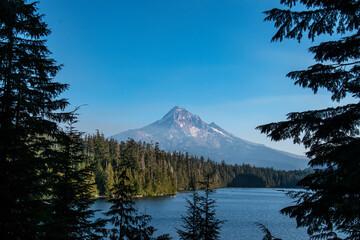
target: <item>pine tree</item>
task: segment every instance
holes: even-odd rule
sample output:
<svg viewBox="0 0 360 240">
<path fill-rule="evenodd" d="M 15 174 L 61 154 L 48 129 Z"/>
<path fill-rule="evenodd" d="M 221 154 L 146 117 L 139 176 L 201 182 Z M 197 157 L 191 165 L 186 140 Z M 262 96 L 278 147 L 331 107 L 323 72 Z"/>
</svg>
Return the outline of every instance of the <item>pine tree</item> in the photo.
<svg viewBox="0 0 360 240">
<path fill-rule="evenodd" d="M 91 166 L 92 172 L 91 170 L 90 175 L 88 179 L 87 178 L 88 183 L 91 187 L 90 190 L 91 196 L 95 197 L 99 196 L 99 193 L 97 189 L 97 185 L 96 184 L 94 171 L 95 167 L 94 165 L 89 165 L 85 165 L 85 167 L 89 167 Z"/>
<path fill-rule="evenodd" d="M 201 229 L 202 219 L 201 212 L 199 204 L 200 204 L 200 197 L 197 191 L 193 189 L 191 199 L 186 199 L 187 205 L 187 211 L 185 216 L 184 214 L 181 218 L 183 225 L 181 225 L 182 229 L 177 229 L 177 232 L 180 237 L 180 239 L 185 240 L 194 240 L 201 239 Z"/>
<path fill-rule="evenodd" d="M 153 227 L 148 225 L 148 224 L 151 219 L 150 215 L 138 215 L 135 206 L 135 202 L 131 199 L 135 196 L 135 192 L 132 186 L 129 182 L 129 177 L 128 179 L 126 168 L 121 167 L 116 184 L 115 183 L 113 193 L 115 197 L 109 200 L 113 205 L 109 208 L 111 209 L 104 215 L 111 217 L 107 220 L 112 223 L 114 227 L 110 230 L 108 236 L 110 239 L 114 239 L 121 240 L 126 239 L 130 240 L 135 239 L 139 239 L 143 240 L 147 239 L 151 239 L 153 234 L 155 230 Z"/>
<path fill-rule="evenodd" d="M 109 233 L 109 239 L 119 239 L 121 240 L 130 238 L 133 231 L 133 223 L 135 222 L 135 218 L 134 214 L 136 210 L 134 206 L 134 202 L 132 200 L 133 195 L 133 191 L 131 186 L 128 182 L 129 179 L 126 174 L 126 169 L 122 169 L 118 171 L 121 172 L 118 174 L 116 183 L 113 190 L 114 198 L 107 200 L 113 204 L 110 209 L 105 215 L 111 217 L 107 220 L 110 221 L 114 226 Z"/>
<path fill-rule="evenodd" d="M 58 154 L 49 153 L 49 157 L 55 157 L 49 163 L 48 169 L 51 173 L 51 177 L 48 179 L 50 187 L 50 195 L 47 201 L 50 211 L 50 215 L 43 224 L 45 227 L 45 234 L 44 239 L 100 239 L 100 235 L 96 234 L 96 231 L 100 231 L 103 226 L 103 221 L 92 222 L 91 219 L 94 215 L 94 210 L 89 209 L 94 201 L 91 194 L 92 185 L 88 181 L 91 177 L 92 166 L 87 166 L 81 167 L 81 163 L 85 162 L 86 155 L 83 152 L 83 143 L 81 138 L 81 134 L 77 132 L 71 125 L 68 130 L 62 134 L 61 139 L 59 136 L 57 148 L 53 151 Z"/>
<path fill-rule="evenodd" d="M 106 177 L 105 188 L 105 195 L 111 197 L 112 195 L 112 191 L 114 184 L 114 175 L 113 168 L 111 164 L 112 163 L 109 163 L 105 172 Z"/>
<path fill-rule="evenodd" d="M 37 239 L 44 230 L 42 224 L 48 215 L 48 207 L 44 200 L 45 196 L 48 196 L 48 177 L 47 164 L 46 152 L 54 146 L 54 140 L 59 133 L 58 123 L 72 119 L 72 114 L 61 113 L 69 103 L 64 99 L 58 99 L 59 95 L 69 86 L 52 80 L 61 68 L 53 59 L 49 57 L 51 53 L 48 49 L 44 38 L 50 34 L 42 15 L 37 12 L 36 3 L 27 3 L 23 0 L 0 0 L 0 173 L 1 185 L 0 236 L 5 239 Z"/>
<path fill-rule="evenodd" d="M 187 206 L 187 210 L 186 215 L 182 215 L 181 219 L 183 223 L 182 228 L 183 229 L 177 229 L 177 232 L 182 240 L 196 240 L 201 239 L 202 229 L 202 219 L 200 205 L 200 200 L 201 200 L 200 196 L 196 190 L 196 186 L 195 177 L 191 177 L 190 182 L 190 189 L 192 190 L 192 194 L 191 199 L 186 198 Z"/>
<path fill-rule="evenodd" d="M 360 2 L 356 0 L 338 0 L 334 1 L 322 0 L 280 0 L 287 9 L 274 9 L 264 12 L 267 14 L 266 21 L 274 21 L 278 30 L 272 39 L 274 41 L 281 41 L 287 38 L 301 40 L 306 32 L 308 38 L 314 41 L 317 36 L 322 35 L 330 36 L 330 40 L 309 48 L 309 52 L 314 54 L 314 58 L 317 63 L 305 70 L 289 72 L 287 76 L 295 81 L 295 84 L 305 88 L 309 88 L 316 94 L 320 88 L 327 89 L 331 94 L 331 100 L 339 102 L 350 94 L 354 103 L 318 110 L 289 113 L 287 121 L 269 124 L 257 127 L 275 141 L 291 138 L 297 143 L 303 143 L 308 150 L 307 155 L 310 159 L 309 165 L 317 170 L 300 181 L 298 185 L 307 191 L 289 193 L 296 201 L 296 205 L 284 208 L 281 212 L 295 218 L 299 227 L 307 227 L 308 234 L 316 238 L 326 238 L 336 236 L 335 232 L 341 232 L 347 235 L 347 239 L 360 239 L 360 140 L 359 136 L 360 114 L 360 50 Z M 303 6 L 301 11 L 293 10 L 297 3 Z"/>
<path fill-rule="evenodd" d="M 212 174 L 208 172 L 204 172 L 203 180 L 201 183 L 202 187 L 201 188 L 204 192 L 204 196 L 200 196 L 200 208 L 202 216 L 201 233 L 201 239 L 206 240 L 215 240 L 220 238 L 219 234 L 220 234 L 221 225 L 226 221 L 222 221 L 216 218 L 216 213 L 215 206 L 216 200 L 212 199 L 211 195 L 216 191 L 210 188 Z"/>
<path fill-rule="evenodd" d="M 216 218 L 215 200 L 210 197 L 214 192 L 214 190 L 210 189 L 211 175 L 210 173 L 204 172 L 203 175 L 203 181 L 200 182 L 202 191 L 204 191 L 204 195 L 197 194 L 196 187 L 194 183 L 194 176 L 190 182 L 192 183 L 191 188 L 193 189 L 192 196 L 192 200 L 186 199 L 188 205 L 187 208 L 187 215 L 181 217 L 184 224 L 182 226 L 183 230 L 178 228 L 177 232 L 181 239 L 188 240 L 215 240 L 220 238 L 219 236 L 221 225 L 225 222 Z"/>
</svg>

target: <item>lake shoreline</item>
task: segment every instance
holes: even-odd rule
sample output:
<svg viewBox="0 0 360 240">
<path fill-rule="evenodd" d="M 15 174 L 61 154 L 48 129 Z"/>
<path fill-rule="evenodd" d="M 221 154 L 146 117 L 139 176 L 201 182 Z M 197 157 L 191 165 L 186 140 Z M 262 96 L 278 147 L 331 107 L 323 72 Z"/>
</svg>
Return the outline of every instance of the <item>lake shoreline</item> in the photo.
<svg viewBox="0 0 360 240">
<path fill-rule="evenodd" d="M 286 192 L 286 190 L 290 190 L 288 191 L 295 190 L 299 190 L 303 188 L 291 188 L 271 187 L 220 187 L 218 188 L 214 188 L 211 190 L 228 189 L 278 189 L 278 191 L 281 191 Z M 141 195 L 136 195 L 132 198 L 134 199 L 151 198 L 173 197 L 176 197 L 177 194 L 184 193 L 189 193 L 193 191 L 191 190 L 183 190 L 175 193 L 169 194 L 160 194 L 153 196 L 155 195 L 145 195 L 147 196 Z M 94 199 L 112 199 L 112 198 L 105 196 L 93 196 Z M 195 191 L 203 191 L 199 189 Z"/>
</svg>

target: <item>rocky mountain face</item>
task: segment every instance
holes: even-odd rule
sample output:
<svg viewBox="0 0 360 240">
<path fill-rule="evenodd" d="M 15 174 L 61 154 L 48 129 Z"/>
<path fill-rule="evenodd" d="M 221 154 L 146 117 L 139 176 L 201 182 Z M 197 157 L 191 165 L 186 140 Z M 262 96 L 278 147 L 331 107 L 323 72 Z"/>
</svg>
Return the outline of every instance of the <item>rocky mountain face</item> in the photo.
<svg viewBox="0 0 360 240">
<path fill-rule="evenodd" d="M 307 167 L 308 159 L 304 157 L 269 148 L 264 145 L 250 142 L 237 137 L 226 131 L 212 122 L 208 124 L 202 121 L 200 117 L 191 113 L 182 107 L 177 106 L 172 109 L 161 119 L 151 124 L 139 129 L 127 130 L 111 137 L 119 141 L 126 141 L 129 137 L 137 141 L 154 142 L 158 142 L 160 147 L 167 151 L 176 151 L 187 152 L 191 155 L 202 156 L 217 161 L 224 161 L 230 164 L 241 164 L 245 163 L 261 167 L 272 167 L 276 169 L 290 170 L 295 169 L 303 169 Z"/>
</svg>

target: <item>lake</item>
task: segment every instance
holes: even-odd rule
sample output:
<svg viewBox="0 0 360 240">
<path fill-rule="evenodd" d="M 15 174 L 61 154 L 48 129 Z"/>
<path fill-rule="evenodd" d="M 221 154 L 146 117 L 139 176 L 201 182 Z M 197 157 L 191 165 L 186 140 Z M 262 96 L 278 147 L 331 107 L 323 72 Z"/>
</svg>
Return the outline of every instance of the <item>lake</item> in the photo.
<svg viewBox="0 0 360 240">
<path fill-rule="evenodd" d="M 292 200 L 287 197 L 280 189 L 264 188 L 224 188 L 217 189 L 213 197 L 216 201 L 217 208 L 216 209 L 217 217 L 222 220 L 227 220 L 223 225 L 221 229 L 221 239 L 231 239 L 261 240 L 264 235 L 254 222 L 259 222 L 266 226 L 272 233 L 276 237 L 286 240 L 309 239 L 304 228 L 296 228 L 296 221 L 280 214 L 279 210 L 292 204 Z M 178 193 L 175 198 L 171 196 L 150 198 L 142 198 L 135 201 L 140 213 L 145 213 L 152 216 L 151 225 L 157 229 L 155 236 L 168 233 L 175 239 L 179 239 L 175 228 L 181 227 L 181 215 L 185 214 L 186 210 L 186 198 L 190 198 L 190 193 Z M 93 204 L 93 209 L 98 209 L 103 211 L 107 211 L 111 205 L 103 199 L 99 199 Z M 102 213 L 98 212 L 95 217 L 102 217 Z"/>
</svg>

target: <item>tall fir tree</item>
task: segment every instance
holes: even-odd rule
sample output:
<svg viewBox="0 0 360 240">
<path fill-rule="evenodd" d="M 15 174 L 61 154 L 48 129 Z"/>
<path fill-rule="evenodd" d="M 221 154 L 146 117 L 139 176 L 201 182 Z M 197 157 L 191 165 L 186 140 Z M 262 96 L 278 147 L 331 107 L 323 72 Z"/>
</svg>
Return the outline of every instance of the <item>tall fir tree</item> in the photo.
<svg viewBox="0 0 360 240">
<path fill-rule="evenodd" d="M 114 173 L 113 168 L 111 163 L 108 163 L 105 173 L 106 177 L 105 188 L 105 195 L 109 197 L 113 196 L 112 195 L 112 191 L 114 186 Z"/>
<path fill-rule="evenodd" d="M 54 140 L 59 133 L 58 123 L 72 119 L 72 115 L 61 112 L 68 104 L 67 100 L 58 98 L 61 93 L 68 88 L 68 85 L 55 82 L 53 79 L 62 66 L 56 64 L 55 60 L 49 57 L 51 53 L 47 48 L 45 39 L 50 33 L 46 23 L 42 20 L 43 16 L 37 12 L 36 3 L 27 3 L 23 0 L 0 0 L 0 176 L 1 182 L 0 191 L 1 195 L 0 226 L 0 235 L 5 239 L 36 239 L 44 232 L 43 225 L 49 209 L 43 198 L 48 192 L 47 179 L 49 175 L 47 171 L 48 159 L 43 156 L 47 150 L 53 147 Z"/>
<path fill-rule="evenodd" d="M 192 194 L 190 199 L 186 199 L 187 206 L 186 207 L 186 215 L 182 215 L 181 218 L 183 225 L 181 225 L 182 229 L 177 229 L 177 232 L 181 240 L 196 240 L 201 239 L 202 229 L 202 213 L 200 207 L 200 199 L 201 199 L 199 194 L 196 190 L 196 185 L 194 181 L 194 180 L 193 176 L 190 181 L 191 185 Z"/>
<path fill-rule="evenodd" d="M 285 39 L 297 39 L 299 43 L 306 33 L 308 38 L 314 41 L 317 36 L 326 35 L 329 40 L 309 48 L 309 52 L 314 54 L 314 58 L 317 63 L 304 70 L 289 72 L 287 77 L 295 80 L 295 84 L 305 88 L 309 88 L 316 94 L 321 88 L 331 92 L 331 100 L 339 102 L 347 96 L 352 99 L 352 103 L 326 109 L 289 113 L 287 121 L 263 125 L 258 127 L 262 133 L 266 133 L 270 138 L 276 141 L 291 138 L 297 143 L 303 143 L 308 150 L 307 155 L 310 159 L 309 166 L 318 169 L 300 181 L 298 185 L 307 191 L 288 193 L 297 200 L 295 205 L 282 209 L 282 213 L 296 219 L 298 227 L 307 227 L 308 233 L 315 239 L 320 239 L 336 237 L 336 232 L 344 233 L 348 239 L 360 239 L 360 140 L 359 136 L 360 116 L 360 13 L 360 0 L 280 0 L 286 9 L 273 9 L 265 12 L 267 21 L 274 21 L 275 26 L 278 30 L 271 41 L 281 41 Z"/>
<path fill-rule="evenodd" d="M 112 204 L 109 211 L 105 215 L 111 217 L 107 220 L 115 227 L 109 230 L 108 237 L 113 240 L 118 240 L 147 239 L 151 239 L 152 236 L 155 230 L 153 227 L 148 225 L 148 224 L 151 219 L 150 215 L 138 215 L 135 207 L 135 203 L 132 199 L 134 198 L 135 192 L 128 178 L 126 168 L 122 166 L 117 170 L 121 172 L 118 175 L 117 181 L 114 185 L 114 189 L 113 191 L 114 197 L 109 200 Z"/>
<path fill-rule="evenodd" d="M 201 239 L 206 240 L 213 240 L 220 239 L 220 231 L 221 225 L 226 221 L 219 220 L 216 216 L 216 211 L 215 207 L 216 200 L 211 198 L 211 196 L 215 191 L 210 187 L 212 176 L 213 174 L 205 171 L 204 174 L 203 179 L 200 184 L 201 184 L 201 188 L 204 192 L 204 195 L 200 197 L 200 206 L 202 217 L 201 231 L 202 235 Z"/>
<path fill-rule="evenodd" d="M 49 198 L 46 202 L 50 210 L 50 214 L 44 223 L 45 229 L 44 239 L 101 239 L 100 232 L 104 224 L 103 220 L 95 221 L 92 220 L 95 211 L 89 208 L 95 200 L 92 195 L 92 185 L 89 181 L 92 176 L 91 174 L 93 166 L 89 165 L 81 166 L 87 160 L 83 150 L 83 142 L 80 134 L 73 127 L 73 121 L 68 130 L 58 137 L 57 146 L 54 150 L 55 154 L 50 150 L 49 158 L 53 157 L 52 161 L 49 161 L 48 170 L 52 174 L 48 179 L 50 190 Z"/>
<path fill-rule="evenodd" d="M 194 177 L 192 177 L 191 183 L 192 183 L 191 187 L 193 190 L 191 199 L 186 199 L 188 205 L 187 208 L 187 214 L 182 216 L 182 223 L 183 221 L 182 229 L 177 229 L 180 239 L 187 240 L 213 240 L 220 239 L 220 231 L 221 225 L 226 221 L 222 221 L 216 218 L 215 200 L 210 197 L 215 192 L 210 187 L 212 174 L 204 171 L 202 180 L 200 183 L 203 194 L 199 194 L 196 190 L 196 184 L 194 184 Z"/>
</svg>

